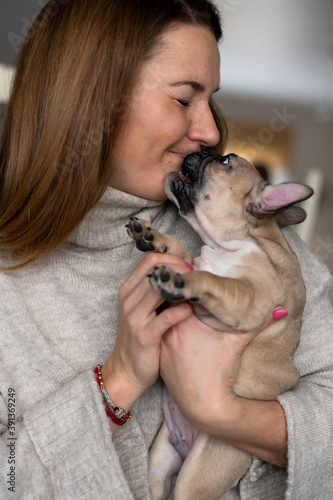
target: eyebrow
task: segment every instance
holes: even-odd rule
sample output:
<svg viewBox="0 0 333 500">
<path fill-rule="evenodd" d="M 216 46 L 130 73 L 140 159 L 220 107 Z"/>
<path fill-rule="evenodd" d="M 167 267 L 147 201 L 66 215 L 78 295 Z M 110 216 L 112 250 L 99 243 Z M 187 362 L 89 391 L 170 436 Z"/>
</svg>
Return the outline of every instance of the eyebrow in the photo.
<svg viewBox="0 0 333 500">
<path fill-rule="evenodd" d="M 181 80 L 183 81 L 178 81 L 173 83 L 171 86 L 175 87 L 178 86 L 182 86 L 187 85 L 193 88 L 194 90 L 202 92 L 205 90 L 205 87 L 200 83 L 196 81 L 190 80 Z M 214 93 L 220 90 L 220 87 L 219 87 L 212 93 Z"/>
</svg>

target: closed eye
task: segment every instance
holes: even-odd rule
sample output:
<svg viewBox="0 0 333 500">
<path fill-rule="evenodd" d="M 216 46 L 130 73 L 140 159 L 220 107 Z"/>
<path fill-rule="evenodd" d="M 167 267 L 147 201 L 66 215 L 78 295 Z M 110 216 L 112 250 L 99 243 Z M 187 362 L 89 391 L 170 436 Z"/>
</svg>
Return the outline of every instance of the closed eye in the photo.
<svg viewBox="0 0 333 500">
<path fill-rule="evenodd" d="M 180 100 L 177 100 L 177 102 L 179 102 L 182 106 L 187 107 L 189 106 L 189 102 Z"/>
</svg>

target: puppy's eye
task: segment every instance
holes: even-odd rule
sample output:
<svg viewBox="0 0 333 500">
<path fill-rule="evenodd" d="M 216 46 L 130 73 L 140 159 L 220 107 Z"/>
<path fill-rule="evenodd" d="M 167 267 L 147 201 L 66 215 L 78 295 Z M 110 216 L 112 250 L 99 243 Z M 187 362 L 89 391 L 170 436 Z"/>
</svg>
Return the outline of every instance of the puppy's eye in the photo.
<svg viewBox="0 0 333 500">
<path fill-rule="evenodd" d="M 233 170 L 231 162 L 231 157 L 230 159 L 231 154 L 220 157 L 219 156 L 219 161 L 221 169 L 222 169 L 225 171 L 230 172 Z"/>
</svg>

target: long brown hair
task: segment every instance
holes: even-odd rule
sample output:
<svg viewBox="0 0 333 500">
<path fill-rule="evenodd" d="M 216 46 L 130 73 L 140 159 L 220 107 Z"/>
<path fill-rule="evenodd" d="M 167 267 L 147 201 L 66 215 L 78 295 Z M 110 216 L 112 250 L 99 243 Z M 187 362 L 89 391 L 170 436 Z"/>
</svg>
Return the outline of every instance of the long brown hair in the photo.
<svg viewBox="0 0 333 500">
<path fill-rule="evenodd" d="M 222 36 L 219 16 L 215 7 L 207 0 L 51 0 L 38 15 L 28 35 L 19 58 L 16 76 L 4 126 L 0 148 L 0 248 L 10 250 L 13 257 L 21 261 L 16 268 L 30 263 L 58 247 L 77 226 L 105 191 L 110 173 L 109 155 L 119 132 L 122 117 L 141 66 L 153 53 L 166 29 L 176 22 L 205 27 L 212 31 L 218 42 Z M 221 133 L 221 141 L 215 151 L 224 147 L 226 126 L 212 103 L 212 110 Z"/>
</svg>

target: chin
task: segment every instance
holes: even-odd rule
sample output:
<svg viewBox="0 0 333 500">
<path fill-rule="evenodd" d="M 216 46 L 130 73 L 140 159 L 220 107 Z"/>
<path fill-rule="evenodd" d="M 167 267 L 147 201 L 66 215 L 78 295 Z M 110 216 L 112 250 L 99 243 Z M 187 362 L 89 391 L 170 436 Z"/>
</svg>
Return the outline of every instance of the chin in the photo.
<svg viewBox="0 0 333 500">
<path fill-rule="evenodd" d="M 148 199 L 152 200 L 153 201 L 165 201 L 169 198 L 168 197 L 165 192 L 164 192 L 159 195 L 155 195 L 157 196 L 150 195 Z"/>
<path fill-rule="evenodd" d="M 155 190 L 151 189 L 146 191 L 144 190 L 140 191 L 140 194 L 138 191 L 135 193 L 131 194 L 135 194 L 140 197 L 153 201 L 160 201 L 162 202 L 167 200 L 168 198 L 166 193 L 164 190 L 163 182 L 160 190 Z"/>
</svg>

